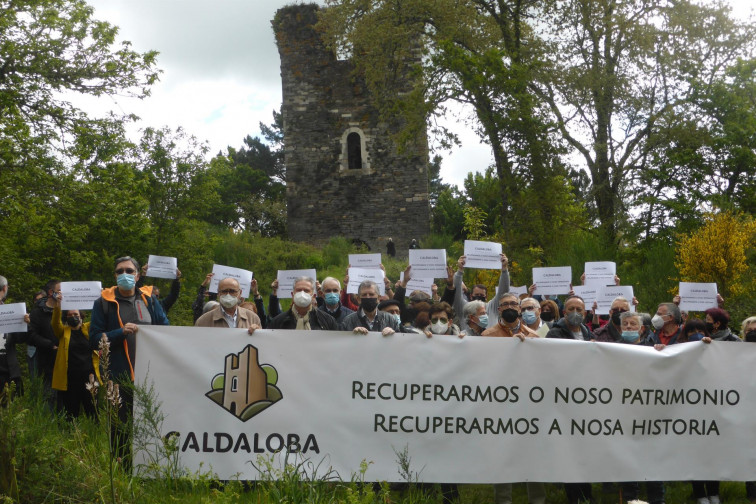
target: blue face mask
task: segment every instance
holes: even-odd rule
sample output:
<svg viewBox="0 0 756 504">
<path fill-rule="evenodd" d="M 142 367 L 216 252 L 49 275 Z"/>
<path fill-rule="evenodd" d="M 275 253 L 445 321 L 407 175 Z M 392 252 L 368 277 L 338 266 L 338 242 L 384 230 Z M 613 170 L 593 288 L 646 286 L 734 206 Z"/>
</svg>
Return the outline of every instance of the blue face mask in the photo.
<svg viewBox="0 0 756 504">
<path fill-rule="evenodd" d="M 127 273 L 123 273 L 117 276 L 117 284 L 121 289 L 126 290 L 130 290 L 134 288 L 136 283 L 135 276 Z"/>
<path fill-rule="evenodd" d="M 637 331 L 623 331 L 621 335 L 623 341 L 629 343 L 633 343 L 637 341 L 639 337 L 639 332 Z"/>
<path fill-rule="evenodd" d="M 486 314 L 478 317 L 479 321 L 479 325 L 484 328 L 487 328 L 488 326 L 488 315 Z"/>
<path fill-rule="evenodd" d="M 702 333 L 700 332 L 696 332 L 691 334 L 690 334 L 688 338 L 689 341 L 701 341 L 704 336 L 706 336 Z"/>
<path fill-rule="evenodd" d="M 537 318 L 536 313 L 532 310 L 526 310 L 528 311 L 523 311 L 521 314 L 522 320 L 528 325 L 530 325 L 536 322 Z"/>
<path fill-rule="evenodd" d="M 401 319 L 399 314 L 392 314 L 392 315 L 395 319 L 397 323 L 397 324 L 401 326 Z"/>
<path fill-rule="evenodd" d="M 338 304 L 339 300 L 339 294 L 334 292 L 327 292 L 329 293 L 325 293 L 325 301 L 327 305 L 332 306 Z"/>
</svg>

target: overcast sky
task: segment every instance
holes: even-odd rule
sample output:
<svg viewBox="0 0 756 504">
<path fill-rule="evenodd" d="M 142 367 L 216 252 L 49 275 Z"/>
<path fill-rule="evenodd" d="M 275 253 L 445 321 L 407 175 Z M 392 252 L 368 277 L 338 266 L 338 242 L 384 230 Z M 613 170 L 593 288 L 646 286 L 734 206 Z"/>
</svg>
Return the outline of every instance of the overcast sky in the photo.
<svg viewBox="0 0 756 504">
<path fill-rule="evenodd" d="M 271 123 L 273 110 L 279 110 L 281 103 L 280 62 L 270 22 L 278 8 L 295 2 L 291 0 L 87 0 L 95 9 L 94 18 L 107 21 L 119 27 L 119 40 L 129 40 L 137 51 L 159 50 L 158 67 L 163 70 L 160 80 L 152 89 L 152 96 L 142 101 L 122 98 L 88 99 L 80 103 L 85 109 L 98 115 L 112 109 L 138 115 L 141 119 L 139 127 L 183 127 L 186 132 L 208 142 L 213 155 L 229 146 L 240 148 L 245 135 L 260 136 L 258 122 Z M 443 152 L 442 177 L 446 183 L 461 184 L 469 171 L 482 171 L 493 162 L 489 147 L 481 144 L 470 127 L 460 120 L 451 118 L 464 145 L 451 153 Z M 742 4 L 738 11 L 743 15 L 752 0 L 731 0 Z"/>
</svg>

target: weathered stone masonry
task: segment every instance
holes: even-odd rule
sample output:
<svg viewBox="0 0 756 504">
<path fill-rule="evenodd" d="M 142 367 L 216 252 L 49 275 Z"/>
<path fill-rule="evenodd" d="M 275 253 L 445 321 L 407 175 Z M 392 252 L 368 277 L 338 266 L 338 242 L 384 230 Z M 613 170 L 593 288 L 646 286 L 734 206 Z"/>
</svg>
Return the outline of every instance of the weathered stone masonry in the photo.
<svg viewBox="0 0 756 504">
<path fill-rule="evenodd" d="M 428 174 L 428 147 L 425 135 L 413 146 L 400 153 L 390 137 L 390 126 L 380 120 L 363 83 L 354 74 L 354 65 L 349 61 L 341 61 L 326 47 L 313 27 L 317 20 L 318 5 L 286 6 L 278 11 L 273 22 L 280 56 L 283 91 L 282 109 L 286 165 L 288 224 L 290 239 L 321 244 L 335 235 L 364 241 L 376 252 L 384 252 L 387 238 L 392 236 L 400 254 L 405 253 L 411 238 L 420 238 L 429 232 Z"/>
</svg>

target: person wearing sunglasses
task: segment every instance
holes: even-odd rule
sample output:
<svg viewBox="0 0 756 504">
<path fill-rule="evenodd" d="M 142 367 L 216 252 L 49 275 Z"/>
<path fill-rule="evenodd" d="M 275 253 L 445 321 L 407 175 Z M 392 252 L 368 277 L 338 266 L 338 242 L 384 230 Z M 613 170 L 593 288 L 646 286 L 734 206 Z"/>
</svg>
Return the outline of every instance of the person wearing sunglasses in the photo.
<svg viewBox="0 0 756 504">
<path fill-rule="evenodd" d="M 126 256 L 115 259 L 114 276 L 117 285 L 103 290 L 101 296 L 93 303 L 89 332 L 90 349 L 98 352 L 101 340 L 105 340 L 110 344 L 109 374 L 116 383 L 133 384 L 136 352 L 137 334 L 141 325 L 169 325 L 169 321 L 160 303 L 152 293 L 152 286 L 136 287 L 139 277 L 139 263 L 131 257 Z M 130 470 L 130 453 L 131 443 L 127 425 L 133 411 L 133 397 L 129 387 L 120 387 L 121 403 L 118 413 L 119 421 L 111 438 L 115 456 L 122 459 L 125 469 Z"/>
<path fill-rule="evenodd" d="M 497 323 L 485 330 L 481 336 L 508 337 L 516 337 L 523 341 L 528 337 L 539 337 L 537 333 L 528 327 L 520 318 L 521 313 L 520 302 L 518 296 L 512 293 L 504 293 L 499 300 L 499 310 Z"/>
<path fill-rule="evenodd" d="M 621 317 L 623 313 L 630 312 L 630 302 L 625 298 L 620 296 L 614 299 L 609 310 L 609 322 L 603 326 L 598 327 L 598 317 L 594 310 L 594 327 L 598 328 L 593 331 L 593 339 L 598 342 L 620 342 L 622 338 Z M 597 306 L 594 302 L 594 307 Z"/>
</svg>

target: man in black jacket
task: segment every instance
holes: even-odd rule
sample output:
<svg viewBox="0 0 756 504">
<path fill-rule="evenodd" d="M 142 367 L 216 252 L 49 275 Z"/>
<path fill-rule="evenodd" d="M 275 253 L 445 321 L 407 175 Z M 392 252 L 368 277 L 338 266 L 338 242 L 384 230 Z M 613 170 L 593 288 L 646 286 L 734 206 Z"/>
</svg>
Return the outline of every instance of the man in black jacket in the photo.
<svg viewBox="0 0 756 504">
<path fill-rule="evenodd" d="M 267 328 L 272 329 L 326 330 L 338 330 L 338 326 L 334 318 L 323 310 L 318 310 L 315 301 L 315 280 L 308 277 L 300 277 L 295 280 L 292 295 L 292 305 L 290 309 L 273 318 Z"/>
<path fill-rule="evenodd" d="M 43 378 L 44 389 L 53 407 L 55 403 L 55 392 L 51 389 L 53 371 L 55 363 L 58 345 L 58 339 L 55 335 L 52 328 L 52 317 L 57 298 L 60 294 L 60 281 L 51 279 L 45 286 L 47 296 L 39 300 L 30 313 L 29 340 L 37 349 L 38 372 Z"/>
</svg>

